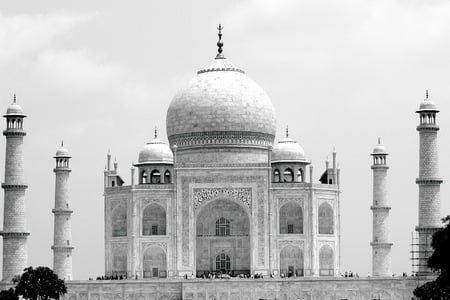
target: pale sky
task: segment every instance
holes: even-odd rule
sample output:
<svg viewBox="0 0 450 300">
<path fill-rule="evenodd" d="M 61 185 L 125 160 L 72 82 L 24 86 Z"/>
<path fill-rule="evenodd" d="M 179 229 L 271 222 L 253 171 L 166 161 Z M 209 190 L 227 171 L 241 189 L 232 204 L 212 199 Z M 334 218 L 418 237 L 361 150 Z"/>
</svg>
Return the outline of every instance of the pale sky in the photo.
<svg viewBox="0 0 450 300">
<path fill-rule="evenodd" d="M 442 112 L 438 114 L 440 174 L 444 179 L 441 189 L 442 216 L 450 214 L 450 156 L 445 154 L 450 152 L 450 1 L 391 0 L 371 1 L 350 0 L 332 1 L 259 0 L 249 1 L 96 1 L 11 1 L 0 4 L 0 88 L 1 110 L 5 111 L 15 93 L 26 114 L 25 160 L 27 189 L 27 223 L 31 234 L 28 241 L 29 264 L 52 266 L 54 188 L 53 157 L 62 139 L 72 155 L 71 191 L 74 279 L 87 279 L 104 273 L 104 231 L 103 174 L 108 147 L 119 162 L 119 173 L 129 185 L 131 163 L 137 159 L 140 148 L 153 137 L 154 126 L 158 128 L 160 139 L 166 141 L 165 120 L 167 109 L 173 96 L 198 70 L 211 64 L 216 53 L 217 23 L 223 23 L 224 54 L 268 93 L 274 105 L 278 122 L 277 140 L 283 138 L 286 125 L 290 127 L 290 136 L 298 141 L 313 162 L 316 182 L 324 170 L 326 157 L 336 148 L 341 172 L 341 272 L 351 270 L 365 276 L 371 269 L 372 205 L 372 175 L 370 154 L 379 137 L 389 153 L 388 162 L 390 167 L 388 175 L 392 250 L 392 266 L 394 273 L 411 272 L 410 252 L 411 234 L 418 222 L 418 188 L 415 183 L 418 172 L 418 117 L 415 112 L 429 88 L 431 98 Z M 0 169 L 4 169 L 5 138 L 0 141 Z"/>
</svg>

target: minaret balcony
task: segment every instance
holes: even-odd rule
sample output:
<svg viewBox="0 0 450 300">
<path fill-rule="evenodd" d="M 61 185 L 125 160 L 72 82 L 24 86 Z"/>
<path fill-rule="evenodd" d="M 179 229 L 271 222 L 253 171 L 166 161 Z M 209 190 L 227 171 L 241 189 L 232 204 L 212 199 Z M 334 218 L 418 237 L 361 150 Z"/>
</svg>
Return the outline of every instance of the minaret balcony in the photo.
<svg viewBox="0 0 450 300">
<path fill-rule="evenodd" d="M 22 129 L 13 129 L 11 128 L 3 131 L 3 135 L 7 137 L 10 136 L 26 136 L 26 132 Z"/>
<path fill-rule="evenodd" d="M 422 185 L 420 184 L 427 185 L 440 185 L 443 181 L 443 179 L 439 177 L 431 177 L 427 178 L 416 178 L 416 184 Z"/>
<path fill-rule="evenodd" d="M 421 131 L 438 131 L 440 129 L 438 125 L 434 124 L 421 124 L 416 127 L 416 130 L 420 132 Z"/>
<path fill-rule="evenodd" d="M 12 184 L 2 183 L 2 188 L 6 190 L 23 190 L 28 188 L 28 185 L 22 184 Z"/>
<path fill-rule="evenodd" d="M 73 210 L 67 209 L 52 209 L 52 213 L 54 213 L 56 215 L 69 215 L 73 213 Z"/>
</svg>

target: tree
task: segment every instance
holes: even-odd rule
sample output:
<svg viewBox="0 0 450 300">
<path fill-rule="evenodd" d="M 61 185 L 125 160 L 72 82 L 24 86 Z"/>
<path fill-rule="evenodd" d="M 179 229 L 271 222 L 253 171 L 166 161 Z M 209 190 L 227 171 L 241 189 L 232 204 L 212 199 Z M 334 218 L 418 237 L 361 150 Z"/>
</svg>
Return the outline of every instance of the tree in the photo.
<svg viewBox="0 0 450 300">
<path fill-rule="evenodd" d="M 38 267 L 34 270 L 32 266 L 25 269 L 23 274 L 14 278 L 12 282 L 16 284 L 15 289 L 15 294 L 26 299 L 37 300 L 38 298 L 43 300 L 54 299 L 58 299 L 68 291 L 63 280 L 58 278 L 58 277 L 49 267 Z"/>
<path fill-rule="evenodd" d="M 4 290 L 0 291 L 0 300 L 17 300 L 19 299 L 15 292 L 13 288 L 9 288 L 8 290 Z"/>
<path fill-rule="evenodd" d="M 417 297 L 422 300 L 433 299 L 450 299 L 450 255 L 449 257 L 450 249 L 450 215 L 442 219 L 445 226 L 434 233 L 432 237 L 431 245 L 434 251 L 432 255 L 429 258 L 427 262 L 428 267 L 438 272 L 438 276 L 434 281 L 428 282 L 416 288 L 413 293 Z"/>
</svg>

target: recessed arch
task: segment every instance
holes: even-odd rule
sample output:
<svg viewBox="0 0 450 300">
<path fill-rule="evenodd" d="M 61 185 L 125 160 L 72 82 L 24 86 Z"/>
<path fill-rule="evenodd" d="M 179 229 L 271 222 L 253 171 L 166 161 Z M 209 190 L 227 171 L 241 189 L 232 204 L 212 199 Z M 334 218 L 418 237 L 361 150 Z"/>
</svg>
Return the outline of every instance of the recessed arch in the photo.
<svg viewBox="0 0 450 300">
<path fill-rule="evenodd" d="M 153 203 L 146 206 L 143 211 L 142 216 L 142 235 L 166 235 L 166 212 L 164 208 L 160 205 L 155 203 Z"/>
<path fill-rule="evenodd" d="M 273 173 L 273 182 L 280 182 L 280 171 L 277 169 L 275 169 Z"/>
<path fill-rule="evenodd" d="M 297 180 L 295 181 L 300 182 L 304 182 L 304 178 L 303 171 L 302 169 L 298 169 L 297 172 Z"/>
<path fill-rule="evenodd" d="M 195 219 L 196 237 L 195 247 L 196 265 L 196 271 L 199 276 L 209 272 L 213 272 L 217 271 L 216 259 L 218 255 L 223 253 L 229 257 L 230 265 L 230 270 L 234 275 L 250 273 L 251 268 L 250 221 L 250 217 L 248 212 L 244 206 L 232 200 L 224 198 L 219 198 L 208 202 L 200 207 Z M 219 225 L 219 235 L 216 235 L 216 225 Z M 220 235 L 220 229 L 222 225 L 224 235 Z M 229 225 L 229 232 L 226 231 Z"/>
<path fill-rule="evenodd" d="M 334 216 L 333 209 L 329 203 L 325 202 L 319 206 L 318 213 L 318 233 L 321 234 L 334 234 Z"/>
<path fill-rule="evenodd" d="M 126 277 L 127 275 L 127 253 L 126 248 L 118 248 L 120 249 L 116 249 L 113 251 L 112 262 L 112 275 L 115 276 L 119 276 Z"/>
<path fill-rule="evenodd" d="M 141 184 L 145 184 L 149 182 L 148 179 L 148 175 L 146 170 L 142 170 L 140 178 L 140 182 Z"/>
<path fill-rule="evenodd" d="M 113 209 L 111 216 L 111 233 L 112 237 L 116 237 L 127 236 L 127 213 L 126 206 L 124 205 L 119 205 Z"/>
<path fill-rule="evenodd" d="M 166 170 L 164 174 L 164 183 L 167 183 L 165 184 L 171 183 L 171 172 L 168 170 Z"/>
<path fill-rule="evenodd" d="M 282 206 L 279 211 L 279 230 L 280 234 L 303 234 L 303 212 L 302 208 L 299 203 L 291 201 Z"/>
<path fill-rule="evenodd" d="M 150 182 L 153 184 L 157 184 L 161 183 L 161 174 L 159 170 L 155 169 L 153 170 L 152 171 L 150 177 Z"/>
<path fill-rule="evenodd" d="M 161 247 L 157 246 L 150 246 L 144 251 L 143 256 L 143 278 L 163 278 L 167 277 L 167 256 L 165 251 Z"/>
<path fill-rule="evenodd" d="M 334 256 L 333 249 L 328 245 L 324 245 L 320 248 L 319 253 L 319 275 L 322 276 L 333 276 L 334 274 Z"/>
<path fill-rule="evenodd" d="M 290 168 L 288 168 L 284 170 L 283 175 L 283 181 L 286 182 L 293 182 L 294 180 L 294 173 L 292 169 Z"/>
<path fill-rule="evenodd" d="M 280 274 L 281 274 L 287 277 L 296 276 L 304 276 L 304 256 L 302 251 L 299 246 L 293 245 L 287 245 L 281 249 L 280 254 Z"/>
</svg>

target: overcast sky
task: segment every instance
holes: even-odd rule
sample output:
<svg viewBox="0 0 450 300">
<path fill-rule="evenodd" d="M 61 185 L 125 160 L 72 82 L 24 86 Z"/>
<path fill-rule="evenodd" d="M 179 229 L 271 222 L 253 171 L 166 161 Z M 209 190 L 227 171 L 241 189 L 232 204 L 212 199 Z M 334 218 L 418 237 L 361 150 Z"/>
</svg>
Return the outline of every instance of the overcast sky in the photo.
<svg viewBox="0 0 450 300">
<path fill-rule="evenodd" d="M 104 272 L 104 236 L 103 173 L 108 147 L 119 162 L 119 172 L 128 185 L 130 181 L 130 167 L 144 144 L 153 138 L 154 126 L 158 127 L 160 139 L 166 141 L 165 118 L 172 96 L 202 68 L 210 65 L 216 53 L 217 23 L 224 24 L 224 54 L 268 92 L 275 107 L 278 123 L 277 140 L 283 138 L 286 125 L 290 127 L 290 136 L 298 141 L 313 162 L 316 181 L 324 170 L 326 158 L 336 146 L 341 173 L 341 271 L 351 270 L 363 275 L 371 271 L 372 189 L 371 152 L 379 136 L 390 154 L 388 180 L 389 193 L 393 272 L 411 272 L 410 253 L 411 234 L 418 221 L 418 188 L 415 183 L 418 172 L 418 118 L 415 112 L 429 88 L 431 98 L 441 111 L 437 120 L 442 129 L 439 133 L 440 174 L 444 179 L 441 189 L 442 216 L 450 214 L 450 156 L 445 154 L 450 152 L 450 1 L 362 1 L 358 0 L 320 1 L 255 0 L 251 1 L 95 1 L 10 1 L 0 4 L 0 88 L 1 110 L 5 111 L 15 93 L 26 114 L 25 163 L 28 188 L 26 193 L 28 227 L 31 232 L 28 242 L 29 264 L 52 266 L 54 187 L 53 158 L 62 138 L 73 157 L 70 183 L 74 250 L 73 255 L 73 273 L 76 280 L 94 277 Z M 1 150 L 0 169 L 4 170 L 4 150 Z M 0 141 L 0 150 L 5 148 L 5 138 Z"/>
</svg>

